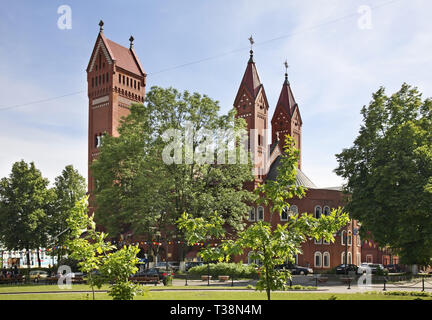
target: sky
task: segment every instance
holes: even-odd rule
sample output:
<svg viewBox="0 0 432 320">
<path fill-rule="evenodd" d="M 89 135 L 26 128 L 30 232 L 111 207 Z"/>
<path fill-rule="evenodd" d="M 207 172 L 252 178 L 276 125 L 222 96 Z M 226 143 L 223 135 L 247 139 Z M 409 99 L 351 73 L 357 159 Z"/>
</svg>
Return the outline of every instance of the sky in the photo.
<svg viewBox="0 0 432 320">
<path fill-rule="evenodd" d="M 344 181 L 332 171 L 337 167 L 336 154 L 352 145 L 362 122 L 360 110 L 371 101 L 372 93 L 384 86 L 388 95 L 396 92 L 404 82 L 417 87 L 425 97 L 432 97 L 432 13 L 432 2 L 428 0 L 217 0 L 139 0 L 111 1 L 54 0 L 50 1 L 14 1 L 2 6 L 0 14 L 0 177 L 8 176 L 15 161 L 32 161 L 52 183 L 65 166 L 71 164 L 87 178 L 87 152 L 88 106 L 86 68 L 99 30 L 98 21 L 103 18 L 105 37 L 128 47 L 130 34 L 135 37 L 134 48 L 147 74 L 147 90 L 154 86 L 169 87 L 201 93 L 219 101 L 222 115 L 231 108 L 249 58 L 249 36 L 255 37 L 254 59 L 270 105 L 269 115 L 273 114 L 284 79 L 284 60 L 289 62 L 289 80 L 303 120 L 302 137 L 302 171 L 319 187 L 340 186 Z M 59 28 L 58 21 L 64 12 L 57 13 L 62 4 L 71 8 L 70 29 Z"/>
</svg>

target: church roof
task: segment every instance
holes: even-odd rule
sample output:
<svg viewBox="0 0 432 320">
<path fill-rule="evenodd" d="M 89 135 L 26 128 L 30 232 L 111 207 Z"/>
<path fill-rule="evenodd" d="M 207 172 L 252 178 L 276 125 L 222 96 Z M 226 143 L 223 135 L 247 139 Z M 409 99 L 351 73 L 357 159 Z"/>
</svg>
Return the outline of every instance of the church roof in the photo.
<svg viewBox="0 0 432 320">
<path fill-rule="evenodd" d="M 247 89 L 254 99 L 255 98 L 256 98 L 262 85 L 260 80 L 258 74 L 255 63 L 251 58 L 249 61 L 242 80 L 241 84 L 243 84 Z"/>
<path fill-rule="evenodd" d="M 116 65 L 121 68 L 127 70 L 136 74 L 140 75 L 144 74 L 144 73 L 141 67 L 138 59 L 134 53 L 132 49 L 127 48 L 111 40 L 106 39 L 107 46 L 110 48 L 113 55 L 112 59 L 116 61 Z"/>
<path fill-rule="evenodd" d="M 103 32 L 101 31 L 98 36 L 87 70 L 91 69 L 92 63 L 96 56 L 97 51 L 101 44 L 105 47 L 110 59 L 115 61 L 116 66 L 128 71 L 134 73 L 138 75 L 145 76 L 145 72 L 133 48 L 127 48 L 111 40 L 106 38 Z"/>
<path fill-rule="evenodd" d="M 302 186 L 307 188 L 316 189 L 318 188 L 301 170 L 297 168 L 296 183 L 297 186 Z M 276 180 L 278 173 L 277 169 L 280 163 L 281 157 L 282 156 L 278 156 L 275 161 L 271 165 L 266 179 L 272 180 Z"/>
<path fill-rule="evenodd" d="M 287 112 L 291 117 L 294 113 L 295 108 L 298 107 L 292 92 L 289 81 L 288 82 L 287 76 L 282 87 L 278 102 L 277 101 L 277 106 L 281 105 Z"/>
</svg>

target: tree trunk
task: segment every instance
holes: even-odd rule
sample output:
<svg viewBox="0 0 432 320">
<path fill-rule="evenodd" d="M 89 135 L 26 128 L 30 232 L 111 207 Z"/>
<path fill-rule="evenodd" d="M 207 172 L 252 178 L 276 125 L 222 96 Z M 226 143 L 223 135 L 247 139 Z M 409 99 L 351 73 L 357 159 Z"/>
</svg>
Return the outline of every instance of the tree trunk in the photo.
<svg viewBox="0 0 432 320">
<path fill-rule="evenodd" d="M 30 250 L 27 246 L 26 250 L 27 262 L 27 263 L 29 270 L 31 267 L 30 254 Z"/>
<path fill-rule="evenodd" d="M 41 249 L 37 248 L 37 253 L 38 267 L 41 268 L 41 263 L 40 254 L 40 250 Z"/>
<path fill-rule="evenodd" d="M 271 296 L 270 284 L 268 272 L 268 268 L 267 266 L 265 267 L 266 273 L 266 280 L 267 286 L 266 286 L 267 288 L 266 289 L 268 302 L 269 301 L 271 300 L 270 294 Z"/>
</svg>

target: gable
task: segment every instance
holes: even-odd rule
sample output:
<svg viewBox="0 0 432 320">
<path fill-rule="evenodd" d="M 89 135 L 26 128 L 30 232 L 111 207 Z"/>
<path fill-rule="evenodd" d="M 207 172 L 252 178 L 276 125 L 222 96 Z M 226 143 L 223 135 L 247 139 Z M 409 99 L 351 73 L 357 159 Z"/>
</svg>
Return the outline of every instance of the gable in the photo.
<svg viewBox="0 0 432 320">
<path fill-rule="evenodd" d="M 113 57 L 112 59 L 110 52 L 107 50 L 109 50 L 104 43 L 103 39 L 99 36 L 97 41 L 90 60 L 87 70 L 87 72 L 91 72 L 93 69 L 97 59 L 99 52 L 103 54 L 108 64 L 111 65 L 113 62 Z"/>
</svg>

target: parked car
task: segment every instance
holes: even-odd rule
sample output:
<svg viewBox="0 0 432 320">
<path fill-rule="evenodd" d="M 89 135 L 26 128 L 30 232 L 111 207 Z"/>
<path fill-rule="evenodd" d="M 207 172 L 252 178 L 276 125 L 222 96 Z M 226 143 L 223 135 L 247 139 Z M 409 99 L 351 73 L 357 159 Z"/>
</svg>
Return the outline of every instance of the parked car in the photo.
<svg viewBox="0 0 432 320">
<path fill-rule="evenodd" d="M 397 264 L 389 264 L 391 265 L 387 265 L 383 267 L 385 268 L 391 273 L 399 273 L 403 271 L 401 267 Z"/>
<path fill-rule="evenodd" d="M 185 271 L 190 271 L 188 270 L 194 267 L 203 265 L 203 262 L 200 262 L 196 261 L 194 262 L 186 262 L 185 265 Z"/>
<path fill-rule="evenodd" d="M 158 276 L 160 281 L 161 281 L 164 283 L 166 282 L 166 278 L 169 276 L 174 276 L 174 272 L 173 271 L 169 271 L 167 272 L 166 270 L 155 268 L 150 268 L 143 271 L 135 273 L 132 277 L 136 277 L 153 276 Z"/>
<path fill-rule="evenodd" d="M 274 268 L 280 270 L 281 270 L 285 269 L 290 271 L 292 275 L 306 275 L 310 273 L 313 273 L 313 269 L 292 264 L 284 263 L 286 264 L 279 265 Z"/>
<path fill-rule="evenodd" d="M 39 280 L 43 278 L 47 278 L 49 275 L 50 274 L 46 271 L 42 270 L 31 270 L 29 273 L 30 280 L 35 282 L 39 282 Z"/>
<path fill-rule="evenodd" d="M 378 270 L 379 269 L 380 269 L 384 272 L 388 272 L 388 269 L 384 268 L 385 267 L 381 264 L 367 263 L 362 263 L 359 267 L 357 271 L 358 275 L 359 274 L 367 273 L 367 269 L 370 268 L 372 274 L 376 274 Z"/>
<path fill-rule="evenodd" d="M 357 272 L 358 268 L 360 268 L 356 265 L 352 264 L 344 265 L 346 264 L 342 264 L 340 265 L 339 265 L 335 268 L 336 274 L 347 274 L 350 272 Z"/>
</svg>

